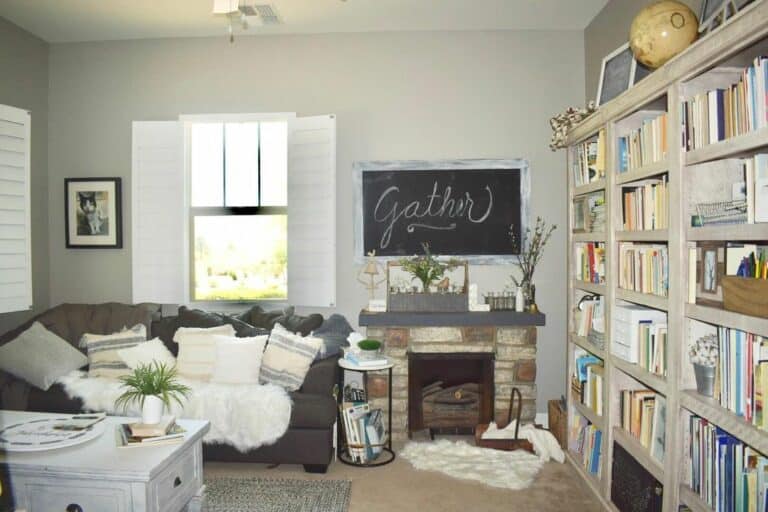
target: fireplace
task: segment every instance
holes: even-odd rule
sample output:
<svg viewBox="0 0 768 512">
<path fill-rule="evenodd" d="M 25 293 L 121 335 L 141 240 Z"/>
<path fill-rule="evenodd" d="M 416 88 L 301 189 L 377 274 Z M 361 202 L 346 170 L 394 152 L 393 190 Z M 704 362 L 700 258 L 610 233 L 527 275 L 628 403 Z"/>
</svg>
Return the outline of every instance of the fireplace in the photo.
<svg viewBox="0 0 768 512">
<path fill-rule="evenodd" d="M 416 353 L 410 352 L 408 358 L 408 435 L 427 429 L 432 437 L 436 434 L 471 434 L 478 423 L 487 423 L 493 420 L 494 390 L 493 353 Z"/>
</svg>

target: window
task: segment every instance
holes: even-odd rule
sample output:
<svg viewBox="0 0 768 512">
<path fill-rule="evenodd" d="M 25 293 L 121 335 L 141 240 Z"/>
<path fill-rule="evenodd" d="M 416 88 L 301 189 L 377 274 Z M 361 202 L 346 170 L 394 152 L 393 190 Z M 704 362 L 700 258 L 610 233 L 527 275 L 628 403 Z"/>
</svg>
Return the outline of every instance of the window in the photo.
<svg viewBox="0 0 768 512">
<path fill-rule="evenodd" d="M 192 122 L 189 129 L 190 215 L 192 239 L 192 300 L 286 300 L 288 295 L 287 172 L 287 121 L 247 122 Z"/>
</svg>

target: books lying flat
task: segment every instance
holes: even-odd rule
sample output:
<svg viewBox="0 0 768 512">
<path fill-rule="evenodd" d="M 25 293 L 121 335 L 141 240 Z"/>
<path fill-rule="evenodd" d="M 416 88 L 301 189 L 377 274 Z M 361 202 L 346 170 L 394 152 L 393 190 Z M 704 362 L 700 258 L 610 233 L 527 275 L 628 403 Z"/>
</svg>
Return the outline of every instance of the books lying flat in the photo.
<svg viewBox="0 0 768 512">
<path fill-rule="evenodd" d="M 141 438 L 163 436 L 168 434 L 170 429 L 175 425 L 175 416 L 167 415 L 168 416 L 163 416 L 160 422 L 156 424 L 132 423 L 128 424 L 129 426 L 132 437 Z"/>
<path fill-rule="evenodd" d="M 389 364 L 389 360 L 385 357 L 378 357 L 374 359 L 366 359 L 360 358 L 356 356 L 352 353 L 345 353 L 345 359 L 351 363 L 357 366 L 364 367 L 374 367 L 381 366 Z"/>
<path fill-rule="evenodd" d="M 85 430 L 102 421 L 106 418 L 106 413 L 81 414 L 75 415 L 65 421 L 56 424 L 53 428 L 56 430 L 76 431 Z"/>
<path fill-rule="evenodd" d="M 136 437 L 131 434 L 130 424 L 121 424 L 116 426 L 117 434 L 117 448 L 124 448 L 143 447 L 158 446 L 182 443 L 184 439 L 185 429 L 177 424 L 175 422 L 166 435 L 151 437 Z"/>
</svg>

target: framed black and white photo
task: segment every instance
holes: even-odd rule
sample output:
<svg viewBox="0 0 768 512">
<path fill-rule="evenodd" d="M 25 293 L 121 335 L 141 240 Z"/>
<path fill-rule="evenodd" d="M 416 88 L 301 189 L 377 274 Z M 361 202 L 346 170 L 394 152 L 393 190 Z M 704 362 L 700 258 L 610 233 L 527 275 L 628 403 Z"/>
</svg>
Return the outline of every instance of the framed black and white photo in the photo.
<svg viewBox="0 0 768 512">
<path fill-rule="evenodd" d="M 121 178 L 65 178 L 65 208 L 66 248 L 122 248 Z"/>
<path fill-rule="evenodd" d="M 628 42 L 605 57 L 602 63 L 597 95 L 596 102 L 597 106 L 603 105 L 612 99 L 618 96 L 629 88 L 633 83 L 636 66 L 636 62 Z"/>
<path fill-rule="evenodd" d="M 723 24 L 729 18 L 733 16 L 743 8 L 754 0 L 702 0 L 702 3 L 699 15 L 699 32 L 702 33 L 710 31 Z"/>
<path fill-rule="evenodd" d="M 725 270 L 725 248 L 723 244 L 714 242 L 701 242 L 698 244 L 697 257 L 697 270 L 696 303 L 716 307 L 722 306 L 722 280 Z"/>
</svg>

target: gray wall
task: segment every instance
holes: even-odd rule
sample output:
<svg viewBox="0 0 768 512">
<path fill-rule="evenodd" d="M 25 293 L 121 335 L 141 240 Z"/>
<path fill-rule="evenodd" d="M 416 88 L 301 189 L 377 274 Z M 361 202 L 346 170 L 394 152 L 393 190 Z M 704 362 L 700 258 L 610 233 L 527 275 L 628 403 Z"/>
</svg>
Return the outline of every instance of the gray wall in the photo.
<svg viewBox="0 0 768 512">
<path fill-rule="evenodd" d="M 562 226 L 550 244 L 536 277 L 538 301 L 549 322 L 539 335 L 539 410 L 546 410 L 545 399 L 559 396 L 565 388 L 565 264 L 566 178 L 563 154 L 549 151 L 549 118 L 583 98 L 583 36 L 582 32 L 454 32 L 349 34 L 298 36 L 240 37 L 231 45 L 225 37 L 52 45 L 50 57 L 50 180 L 51 302 L 131 300 L 130 217 L 131 120 L 167 120 L 194 113 L 294 111 L 300 115 L 337 114 L 338 310 L 356 324 L 357 314 L 368 298 L 357 280 L 352 251 L 352 162 L 358 159 L 525 158 L 532 162 L 532 212 Z M 64 248 L 63 179 L 76 176 L 119 176 L 123 178 L 125 250 L 68 250 Z M 507 281 L 512 267 L 472 267 L 469 275 L 482 291 L 499 290 Z"/>
<path fill-rule="evenodd" d="M 0 17 L 0 104 L 31 110 L 31 184 L 32 216 L 33 312 L 47 309 L 49 298 L 48 266 L 48 211 L 47 207 L 48 189 L 48 149 L 47 145 L 48 123 L 48 44 L 4 19 Z M 0 314 L 0 334 L 29 318 L 32 311 Z"/>
<path fill-rule="evenodd" d="M 642 8 L 657 0 L 610 0 L 606 5 L 590 23 L 585 30 L 584 35 L 585 61 L 585 95 L 586 101 L 594 100 L 596 96 L 602 61 L 604 57 L 620 46 L 628 42 L 631 23 L 636 15 Z M 679 0 L 691 8 L 698 17 L 702 0 Z"/>
</svg>

